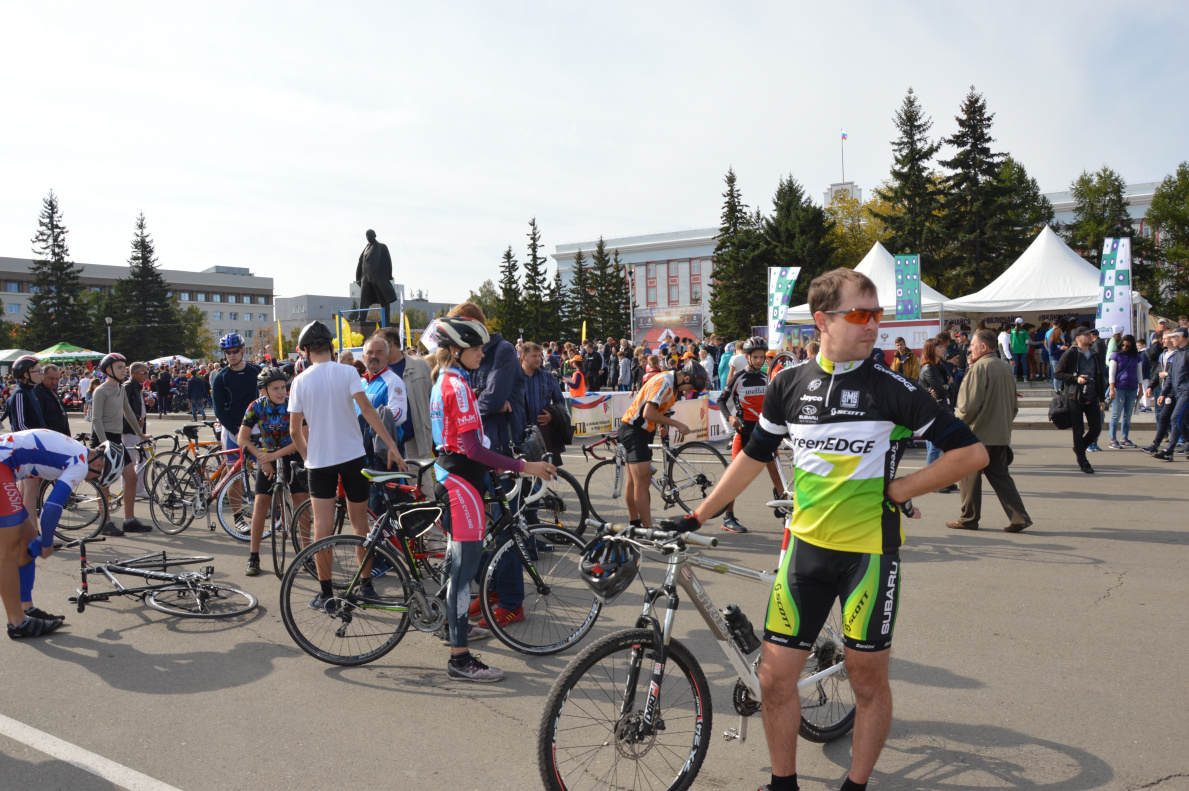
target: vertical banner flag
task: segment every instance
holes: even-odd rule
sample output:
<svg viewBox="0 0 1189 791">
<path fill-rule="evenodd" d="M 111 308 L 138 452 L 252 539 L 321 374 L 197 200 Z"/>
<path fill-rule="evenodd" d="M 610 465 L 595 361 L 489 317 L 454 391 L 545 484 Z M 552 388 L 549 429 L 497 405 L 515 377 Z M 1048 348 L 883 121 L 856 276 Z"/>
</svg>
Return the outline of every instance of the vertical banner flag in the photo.
<svg viewBox="0 0 1189 791">
<path fill-rule="evenodd" d="M 586 335 L 587 329 L 586 321 L 584 320 L 582 325 L 581 342 L 585 343 L 586 339 Z"/>
<path fill-rule="evenodd" d="M 405 312 L 404 305 L 404 288 L 402 284 L 398 298 L 398 329 L 402 350 L 407 347 L 407 336 L 405 328 L 405 323 L 404 316 Z"/>
<path fill-rule="evenodd" d="M 1116 326 L 1121 326 L 1124 334 L 1130 334 L 1132 330 L 1131 287 L 1130 277 L 1131 273 L 1130 238 L 1105 238 L 1101 263 L 1099 297 L 1096 320 L 1096 324 L 1100 334 L 1104 338 L 1114 334 Z"/>
<path fill-rule="evenodd" d="M 920 320 L 921 313 L 920 263 L 919 254 L 895 255 L 896 302 L 895 315 L 896 320 Z"/>
<path fill-rule="evenodd" d="M 412 333 L 408 315 L 402 314 L 402 325 L 404 333 L 402 340 L 402 343 L 407 347 L 411 339 Z"/>
<path fill-rule="evenodd" d="M 285 359 L 283 347 L 283 339 L 280 319 L 278 317 L 277 322 L 277 331 L 278 335 L 277 342 L 277 359 Z"/>
<path fill-rule="evenodd" d="M 782 348 L 785 318 L 791 295 L 800 272 L 801 267 L 769 267 L 768 347 L 769 349 L 778 350 Z"/>
</svg>

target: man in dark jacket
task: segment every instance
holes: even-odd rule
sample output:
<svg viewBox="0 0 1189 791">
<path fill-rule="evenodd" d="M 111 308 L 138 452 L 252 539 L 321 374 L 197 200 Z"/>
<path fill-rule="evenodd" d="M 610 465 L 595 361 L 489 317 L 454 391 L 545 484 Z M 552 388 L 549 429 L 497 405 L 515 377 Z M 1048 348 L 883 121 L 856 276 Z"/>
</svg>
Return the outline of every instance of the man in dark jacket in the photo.
<svg viewBox="0 0 1189 791">
<path fill-rule="evenodd" d="M 61 376 L 61 372 L 57 365 L 50 364 L 44 365 L 42 382 L 34 387 L 33 393 L 41 409 L 45 427 L 63 434 L 67 437 L 71 436 L 69 424 L 64 405 L 58 395 L 57 390 Z"/>
<path fill-rule="evenodd" d="M 593 341 L 589 340 L 584 343 L 583 360 L 583 369 L 589 390 L 597 391 L 602 385 L 601 375 L 605 368 L 602 355 L 597 350 Z"/>
<path fill-rule="evenodd" d="M 514 435 L 513 427 L 523 428 L 525 424 L 524 409 L 524 380 L 514 346 L 499 333 L 491 333 L 489 342 L 482 347 L 484 356 L 477 370 L 470 375 L 470 380 L 476 395 L 485 433 L 490 440 L 491 450 L 506 455 L 511 455 L 511 444 L 520 438 Z"/>
<path fill-rule="evenodd" d="M 186 391 L 193 421 L 198 422 L 197 412 L 201 411 L 203 420 L 206 420 L 205 404 L 209 394 L 209 386 L 205 378 L 199 375 L 192 370 L 186 384 Z"/>
<path fill-rule="evenodd" d="M 154 389 L 157 396 L 157 410 L 159 415 L 168 415 L 172 397 L 171 393 L 172 379 L 168 369 L 163 366 L 162 367 L 155 382 Z"/>
<path fill-rule="evenodd" d="M 1167 382 L 1171 382 L 1171 396 L 1175 402 L 1170 417 L 1169 446 L 1163 451 L 1158 450 L 1152 456 L 1167 461 L 1173 461 L 1178 442 L 1185 436 L 1187 429 L 1186 422 L 1189 418 L 1189 332 L 1181 326 L 1169 333 L 1172 338 L 1173 354 L 1169 361 Z"/>
<path fill-rule="evenodd" d="M 1062 355 L 1055 372 L 1056 379 L 1064 384 L 1064 390 L 1068 399 L 1073 421 L 1073 451 L 1083 473 L 1091 474 L 1095 471 L 1086 458 L 1086 451 L 1092 446 L 1096 447 L 1096 441 L 1101 431 L 1102 413 L 1105 409 L 1107 386 L 1106 374 L 1093 347 L 1092 329 L 1081 326 L 1075 333 L 1075 344 Z"/>
</svg>

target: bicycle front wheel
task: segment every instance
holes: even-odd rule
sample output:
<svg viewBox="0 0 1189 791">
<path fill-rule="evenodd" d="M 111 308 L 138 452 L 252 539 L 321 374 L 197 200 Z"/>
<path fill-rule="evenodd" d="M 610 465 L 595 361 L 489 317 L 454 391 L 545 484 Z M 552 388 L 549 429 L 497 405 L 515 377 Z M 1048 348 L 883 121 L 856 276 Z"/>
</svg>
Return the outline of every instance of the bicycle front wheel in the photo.
<svg viewBox="0 0 1189 791">
<path fill-rule="evenodd" d="M 200 484 L 197 475 L 189 468 L 181 466 L 169 466 L 159 472 L 153 483 L 150 499 L 150 513 L 154 526 L 164 534 L 175 535 L 186 529 L 192 521 L 201 495 Z"/>
<path fill-rule="evenodd" d="M 591 630 L 603 605 L 580 576 L 580 561 L 587 545 L 571 531 L 549 525 L 530 525 L 522 535 L 531 565 L 538 579 L 523 566 L 514 539 L 504 537 L 491 553 L 481 573 L 480 601 L 487 625 L 502 642 L 517 651 L 533 655 L 549 655 L 565 650 L 578 642 Z M 489 600 L 500 593 L 510 595 L 523 592 L 522 618 L 502 625 L 494 616 L 494 604 Z M 499 601 L 500 607 L 506 607 L 510 602 Z"/>
<path fill-rule="evenodd" d="M 593 466 L 587 476 L 584 487 L 590 515 L 599 520 L 608 524 L 619 524 L 628 522 L 625 494 L 628 469 L 626 464 L 619 465 L 615 459 L 608 459 Z"/>
<path fill-rule="evenodd" d="M 224 484 L 220 491 L 217 504 L 217 518 L 221 527 L 232 537 L 245 542 L 250 540 L 255 498 L 254 485 L 254 475 L 249 475 L 247 470 L 241 468 L 232 479 Z M 266 529 L 263 537 L 267 538 L 270 531 Z"/>
<path fill-rule="evenodd" d="M 179 583 L 153 590 L 145 598 L 145 602 L 155 609 L 175 616 L 193 618 L 222 618 L 245 614 L 256 608 L 259 601 L 251 594 L 231 587 L 207 583 Z"/>
<path fill-rule="evenodd" d="M 668 464 L 667 477 L 675 493 L 677 501 L 686 512 L 691 512 L 698 507 L 721 478 L 728 465 L 726 458 L 715 448 L 708 443 L 698 442 L 690 442 L 681 446 L 673 452 Z M 717 513 L 706 516 L 712 518 L 723 514 L 726 504 Z"/>
<path fill-rule="evenodd" d="M 287 503 L 277 503 L 275 496 L 272 506 L 272 523 L 270 531 L 270 541 L 275 575 L 281 579 L 285 570 L 289 545 L 289 534 L 294 530 L 296 510 L 291 510 Z M 312 529 L 309 524 L 312 511 L 307 507 L 304 512 L 307 523 L 306 528 L 308 534 Z M 301 503 L 298 508 L 307 503 Z"/>
<path fill-rule="evenodd" d="M 359 665 L 376 660 L 387 653 L 402 639 L 409 626 L 409 577 L 403 561 L 379 544 L 368 552 L 364 536 L 341 535 L 327 538 L 312 544 L 296 556 L 282 578 L 280 602 L 282 620 L 291 637 L 303 651 L 320 660 L 334 665 Z M 314 557 L 322 553 L 329 566 L 334 595 L 327 606 L 316 609 L 311 605 L 321 592 L 320 582 L 306 570 L 314 567 Z M 382 558 L 389 567 L 379 575 L 370 578 L 375 593 L 365 595 L 360 591 L 361 566 Z"/>
<path fill-rule="evenodd" d="M 819 680 L 800 690 L 802 717 L 799 732 L 807 740 L 820 743 L 834 741 L 849 732 L 854 725 L 855 705 L 854 695 L 844 666 L 839 672 Z M 845 653 L 840 608 L 832 608 L 831 613 L 813 646 L 800 678 L 806 678 L 845 662 Z"/>
<path fill-rule="evenodd" d="M 552 791 L 634 788 L 681 790 L 690 788 L 706 755 L 712 727 L 711 694 L 703 671 L 687 648 L 679 640 L 671 640 L 665 663 L 660 701 L 654 722 L 657 728 L 644 736 L 644 712 L 657 653 L 652 630 L 633 629 L 606 636 L 585 649 L 564 670 L 551 689 L 538 732 L 538 766 L 544 786 Z"/>
<path fill-rule="evenodd" d="M 108 507 L 107 500 L 99 486 L 93 481 L 82 480 L 74 486 L 65 503 L 56 529 L 72 539 L 76 536 L 91 537 L 97 536 L 108 519 Z M 42 480 L 38 490 L 36 512 L 41 513 L 46 499 L 54 485 L 54 481 Z"/>
</svg>

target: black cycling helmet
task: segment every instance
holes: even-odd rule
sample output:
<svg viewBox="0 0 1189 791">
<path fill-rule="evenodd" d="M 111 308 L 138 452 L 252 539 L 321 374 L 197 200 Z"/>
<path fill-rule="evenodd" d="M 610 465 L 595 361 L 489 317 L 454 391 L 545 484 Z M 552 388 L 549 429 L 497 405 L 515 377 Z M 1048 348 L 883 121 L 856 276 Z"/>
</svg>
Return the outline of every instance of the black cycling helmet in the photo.
<svg viewBox="0 0 1189 791">
<path fill-rule="evenodd" d="M 700 392 L 706 389 L 709 382 L 707 372 L 703 365 L 697 360 L 688 360 L 680 369 L 686 376 L 690 378 L 695 392 Z"/>
<path fill-rule="evenodd" d="M 108 373 L 108 367 L 112 365 L 116 362 L 127 362 L 126 358 L 122 355 L 118 353 L 109 353 L 100 360 L 99 370 L 104 373 Z"/>
<path fill-rule="evenodd" d="M 766 351 L 768 347 L 766 340 L 758 336 L 754 336 L 743 342 L 741 347 L 742 353 L 746 355 L 755 350 L 762 350 Z"/>
<path fill-rule="evenodd" d="M 19 381 L 23 379 L 25 374 L 39 363 L 38 357 L 31 355 L 22 355 L 12 364 L 12 375 Z"/>
<path fill-rule="evenodd" d="M 641 554 L 635 546 L 625 541 L 604 537 L 593 542 L 584 553 L 580 565 L 580 574 L 582 578 L 603 603 L 609 603 L 628 588 L 638 573 Z"/>
<path fill-rule="evenodd" d="M 313 345 L 321 343 L 332 343 L 336 337 L 326 325 L 316 320 L 304 326 L 299 334 L 297 343 L 298 349 L 303 348 L 307 349 Z"/>
<path fill-rule="evenodd" d="M 286 382 L 288 378 L 280 368 L 276 367 L 266 367 L 262 369 L 257 378 L 258 388 L 263 389 L 267 387 L 271 382 L 276 381 Z"/>
<path fill-rule="evenodd" d="M 458 317 L 448 317 L 435 319 L 436 337 L 439 345 L 463 349 L 483 346 L 490 340 L 490 336 L 485 326 L 478 320 L 460 316 Z"/>
</svg>

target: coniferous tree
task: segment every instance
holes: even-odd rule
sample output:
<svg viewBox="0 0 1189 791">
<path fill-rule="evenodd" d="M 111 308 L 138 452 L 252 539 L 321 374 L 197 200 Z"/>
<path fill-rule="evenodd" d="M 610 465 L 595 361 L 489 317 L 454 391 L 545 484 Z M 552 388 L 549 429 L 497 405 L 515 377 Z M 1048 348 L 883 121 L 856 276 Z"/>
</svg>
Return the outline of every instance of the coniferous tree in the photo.
<svg viewBox="0 0 1189 791">
<path fill-rule="evenodd" d="M 876 196 L 888 205 L 886 210 L 873 210 L 872 215 L 886 226 L 888 237 L 883 243 L 892 254 L 921 253 L 923 276 L 936 280 L 942 263 L 938 255 L 937 216 L 941 208 L 941 199 L 931 174 L 930 163 L 940 147 L 940 143 L 929 141 L 928 134 L 934 122 L 924 113 L 911 86 L 895 117 L 895 124 L 900 134 L 891 144 L 895 153 L 890 182 L 884 188 L 875 190 Z"/>
<path fill-rule="evenodd" d="M 541 255 L 541 233 L 534 216 L 529 222 L 530 230 L 528 234 L 528 256 L 524 263 L 524 275 L 523 294 L 525 339 L 539 341 L 543 338 L 543 331 L 549 323 L 549 318 L 546 314 L 546 293 L 548 289 L 548 278 L 546 269 L 547 259 Z"/>
<path fill-rule="evenodd" d="M 603 339 L 613 334 L 616 338 L 623 337 L 618 334 L 620 306 L 622 287 L 614 269 L 603 238 L 600 236 L 591 257 L 590 274 L 590 286 L 593 293 L 591 297 L 593 325 L 588 328 L 588 337 Z"/>
<path fill-rule="evenodd" d="M 757 325 L 766 323 L 768 267 L 802 267 L 791 297 L 790 306 L 806 302 L 809 284 L 814 278 L 833 267 L 834 245 L 831 235 L 833 224 L 827 219 L 824 209 L 812 203 L 799 183 L 791 175 L 780 180 L 773 200 L 774 213 L 763 221 L 763 241 L 757 263 L 750 276 L 753 293 L 752 324 Z"/>
<path fill-rule="evenodd" d="M 519 271 L 519 263 L 513 253 L 511 245 L 509 245 L 504 254 L 500 268 L 501 277 L 499 283 L 500 294 L 497 313 L 492 317 L 500 331 L 509 337 L 523 326 L 523 309 L 521 288 L 518 277 Z"/>
<path fill-rule="evenodd" d="M 939 163 L 952 171 L 944 182 L 944 212 L 939 225 L 946 244 L 944 264 L 947 268 L 936 285 L 943 293 L 958 295 L 979 290 L 995 279 L 1012 262 L 1006 258 L 1003 243 L 1005 218 L 1009 207 L 1009 188 L 999 178 L 1005 155 L 990 150 L 995 139 L 989 135 L 995 114 L 988 112 L 985 100 L 972 86 L 961 107 L 961 115 L 957 116 L 958 131 L 944 141 L 956 149 L 954 157 Z"/>
<path fill-rule="evenodd" d="M 111 302 L 112 316 L 116 318 L 112 326 L 113 348 L 133 360 L 146 360 L 178 353 L 183 343 L 183 329 L 179 308 L 158 268 L 154 244 L 147 229 L 143 211 L 136 220 L 127 277 L 118 279 L 114 284 Z"/>
<path fill-rule="evenodd" d="M 751 335 L 752 320 L 757 308 L 756 269 L 761 238 L 759 213 L 750 214 L 738 188 L 736 175 L 730 167 L 724 179 L 728 189 L 722 194 L 724 200 L 718 237 L 714 253 L 710 301 L 711 319 L 718 334 L 731 339 L 745 339 Z M 763 316 L 767 302 L 766 297 L 767 280 L 765 272 L 762 278 L 759 312 Z"/>
<path fill-rule="evenodd" d="M 574 263 L 573 277 L 566 291 L 567 306 L 566 311 L 570 323 L 569 334 L 575 344 L 581 339 L 583 323 L 587 321 L 587 338 L 595 337 L 591 332 L 593 324 L 591 310 L 590 278 L 585 256 L 580 248 L 576 253 Z"/>
<path fill-rule="evenodd" d="M 1105 166 L 1095 173 L 1083 172 L 1070 186 L 1075 203 L 1074 220 L 1062 228 L 1068 245 L 1096 267 L 1100 266 L 1104 239 L 1110 237 L 1118 238 L 1131 237 L 1132 278 L 1133 288 L 1143 294 L 1155 296 L 1159 293 L 1157 251 L 1153 243 L 1136 232 L 1126 203 L 1124 178 L 1109 167 Z"/>
<path fill-rule="evenodd" d="M 1173 315 L 1189 314 L 1189 161 L 1181 162 L 1174 174 L 1166 176 L 1154 193 L 1152 202 L 1145 219 L 1151 223 L 1159 238 L 1159 266 L 1157 287 L 1145 295 L 1151 302 Z"/>
<path fill-rule="evenodd" d="M 1005 266 L 1010 266 L 1027 248 L 1044 227 L 1055 225 L 1054 211 L 1050 202 L 1041 192 L 1038 182 L 1028 174 L 1022 163 L 1008 155 L 1001 166 L 999 180 L 1006 188 L 1004 207 L 1006 211 L 1002 228 L 1001 250 Z"/>
<path fill-rule="evenodd" d="M 52 190 L 44 200 L 38 230 L 32 241 L 35 258 L 31 268 L 33 292 L 29 304 L 29 315 L 22 331 L 22 345 L 35 351 L 63 342 L 81 345 L 87 335 L 84 312 L 80 298 L 83 290 L 80 278 L 82 269 L 69 261 L 69 250 L 66 240 L 68 231 L 64 225 L 57 197 Z"/>
<path fill-rule="evenodd" d="M 564 333 L 565 321 L 565 307 L 564 292 L 559 271 L 555 271 L 554 276 L 551 280 L 546 296 L 546 314 L 549 319 L 542 337 L 542 341 L 560 341 Z"/>
<path fill-rule="evenodd" d="M 618 297 L 616 306 L 615 321 L 610 331 L 616 338 L 633 340 L 634 324 L 634 309 L 633 298 L 634 290 L 632 282 L 633 277 L 632 268 L 627 266 L 620 258 L 618 248 L 612 251 L 611 267 L 618 280 Z"/>
</svg>

